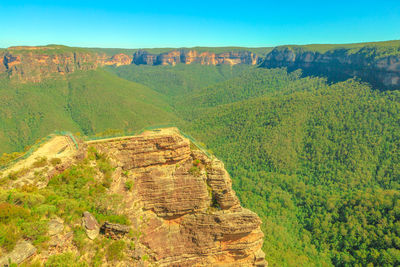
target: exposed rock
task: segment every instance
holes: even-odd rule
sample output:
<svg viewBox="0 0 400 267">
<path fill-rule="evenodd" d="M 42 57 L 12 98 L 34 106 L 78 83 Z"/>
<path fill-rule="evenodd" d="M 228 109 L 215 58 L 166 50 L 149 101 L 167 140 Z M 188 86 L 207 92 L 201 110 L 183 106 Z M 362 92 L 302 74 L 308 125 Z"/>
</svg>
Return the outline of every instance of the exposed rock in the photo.
<svg viewBox="0 0 400 267">
<path fill-rule="evenodd" d="M 122 53 L 120 53 L 115 55 L 114 55 L 110 58 L 105 59 L 103 63 L 105 65 L 112 65 L 116 66 L 127 65 L 131 64 L 132 60 L 132 57 Z"/>
<path fill-rule="evenodd" d="M 375 55 L 374 48 L 370 48 L 366 47 L 355 53 L 349 52 L 345 49 L 333 49 L 323 53 L 319 52 L 309 51 L 301 47 L 282 46 L 284 47 L 278 47 L 268 53 L 260 66 L 268 68 L 286 67 L 289 71 L 301 68 L 306 75 L 320 75 L 328 77 L 330 80 L 335 81 L 345 80 L 357 76 L 370 83 L 383 89 L 392 89 L 399 88 L 400 84 L 400 57 L 396 56 L 384 56 L 380 58 L 371 57 L 371 55 Z"/>
<path fill-rule="evenodd" d="M 94 239 L 98 236 L 100 229 L 99 225 L 96 219 L 90 212 L 86 211 L 83 214 L 82 221 L 82 225 L 84 228 L 88 237 L 93 240 Z"/>
<path fill-rule="evenodd" d="M 125 236 L 130 231 L 130 227 L 128 226 L 115 223 L 105 222 L 101 227 L 100 229 L 101 233 L 110 238 L 115 239 L 119 239 Z"/>
<path fill-rule="evenodd" d="M 61 233 L 64 229 L 64 224 L 63 220 L 59 218 L 55 218 L 55 219 L 50 220 L 48 224 L 48 234 L 51 236 L 57 235 Z"/>
<path fill-rule="evenodd" d="M 138 259 L 146 253 L 155 264 L 162 266 L 266 266 L 261 249 L 263 241 L 263 234 L 260 228 L 261 221 L 255 213 L 241 207 L 239 201 L 231 187 L 231 180 L 221 161 L 214 158 L 209 158 L 200 151 L 191 151 L 189 140 L 181 136 L 178 130 L 174 128 L 151 132 L 147 132 L 139 136 L 110 140 L 106 142 L 97 141 L 91 143 L 99 152 L 107 154 L 115 167 L 129 171 L 128 179 L 132 179 L 135 185 L 130 192 L 123 189 L 122 183 L 119 193 L 124 194 L 123 199 L 126 207 L 124 212 L 133 221 L 144 218 L 136 223 L 141 234 L 138 242 L 145 246 L 145 250 L 139 249 L 132 252 L 132 257 Z"/>
<path fill-rule="evenodd" d="M 78 70 L 93 70 L 100 66 L 109 65 L 113 65 L 118 66 L 131 64 L 132 57 L 124 54 L 117 54 L 110 57 L 102 53 L 95 53 L 87 49 L 77 49 L 60 46 L 28 47 L 30 46 L 20 46 L 18 47 L 10 47 L 0 54 L 1 58 L 0 63 L 0 72 L 6 72 L 10 78 L 25 82 L 39 82 L 46 78 L 54 77 L 74 72 Z"/>
<path fill-rule="evenodd" d="M 190 64 L 194 63 L 198 63 L 204 65 L 210 65 L 229 64 L 227 65 L 245 64 L 254 65 L 259 64 L 261 59 L 255 54 L 249 51 L 229 52 L 222 53 L 218 54 L 211 52 L 198 52 L 195 50 L 180 49 L 182 50 L 173 50 L 169 52 L 158 54 L 152 54 L 144 50 L 139 50 L 134 53 L 132 62 L 137 65 L 141 64 L 152 65 L 175 65 L 178 63 Z"/>
<path fill-rule="evenodd" d="M 0 258 L 0 266 L 8 266 L 9 262 L 19 264 L 23 262 L 25 260 L 33 255 L 36 251 L 37 249 L 29 242 L 24 240 L 18 242 L 15 247 L 11 252 Z"/>
</svg>

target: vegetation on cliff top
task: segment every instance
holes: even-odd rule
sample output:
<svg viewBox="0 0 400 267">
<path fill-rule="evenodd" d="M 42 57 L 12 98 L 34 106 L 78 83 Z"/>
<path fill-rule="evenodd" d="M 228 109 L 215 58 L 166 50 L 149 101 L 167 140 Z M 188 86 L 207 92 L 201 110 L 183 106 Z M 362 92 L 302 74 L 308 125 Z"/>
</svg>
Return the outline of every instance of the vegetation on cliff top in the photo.
<svg viewBox="0 0 400 267">
<path fill-rule="evenodd" d="M 277 47 L 278 50 L 289 49 L 296 53 L 309 52 L 328 53 L 339 52 L 343 52 L 348 55 L 354 54 L 358 54 L 369 59 L 373 60 L 389 56 L 400 56 L 400 40 L 392 40 L 394 41 L 376 42 L 365 43 L 343 44 L 321 44 L 299 45 L 286 45 Z"/>
</svg>

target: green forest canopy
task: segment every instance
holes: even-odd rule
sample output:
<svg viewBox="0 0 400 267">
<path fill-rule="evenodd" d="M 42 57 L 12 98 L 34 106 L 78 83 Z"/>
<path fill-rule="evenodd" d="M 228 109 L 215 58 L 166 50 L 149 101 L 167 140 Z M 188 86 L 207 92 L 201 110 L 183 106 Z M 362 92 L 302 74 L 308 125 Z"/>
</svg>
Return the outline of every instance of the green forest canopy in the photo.
<svg viewBox="0 0 400 267">
<path fill-rule="evenodd" d="M 325 79 L 312 77 L 301 78 L 301 71 L 289 73 L 284 69 L 259 69 L 248 66 L 203 66 L 195 64 L 187 66 L 127 66 L 87 72 L 78 72 L 68 76 L 67 80 L 51 80 L 44 83 L 19 85 L 12 92 L 7 81 L 2 81 L 0 89 L 0 128 L 0 143 L 4 151 L 19 149 L 56 128 L 60 130 L 79 131 L 83 134 L 91 134 L 109 129 L 137 129 L 148 125 L 172 122 L 207 145 L 225 164 L 233 179 L 233 185 L 244 206 L 258 213 L 262 219 L 265 236 L 264 251 L 271 266 L 298 265 L 317 265 L 364 266 L 368 265 L 387 266 L 400 264 L 400 91 L 380 92 L 354 79 L 329 85 Z"/>
</svg>

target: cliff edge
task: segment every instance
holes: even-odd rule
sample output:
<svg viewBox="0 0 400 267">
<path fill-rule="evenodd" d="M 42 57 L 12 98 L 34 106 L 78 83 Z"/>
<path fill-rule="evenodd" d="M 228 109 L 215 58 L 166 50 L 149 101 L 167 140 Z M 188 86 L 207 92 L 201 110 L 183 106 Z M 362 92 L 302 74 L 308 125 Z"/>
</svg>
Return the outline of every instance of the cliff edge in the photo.
<svg viewBox="0 0 400 267">
<path fill-rule="evenodd" d="M 72 259 L 109 266 L 266 266 L 265 256 L 261 249 L 264 236 L 260 228 L 261 220 L 256 214 L 242 207 L 231 185 L 231 180 L 222 162 L 214 157 L 209 157 L 196 147 L 175 128 L 166 128 L 160 130 L 148 131 L 136 136 L 107 139 L 79 143 L 79 150 L 73 147 L 65 152 L 70 140 L 57 136 L 41 147 L 31 157 L 41 156 L 40 161 L 27 159 L 18 164 L 19 168 L 11 167 L 14 172 L 4 171 L 1 185 L 0 204 L 11 210 L 32 209 L 25 211 L 32 216 L 43 206 L 56 205 L 55 209 L 46 215 L 41 212 L 36 219 L 32 218 L 32 224 L 36 225 L 39 221 L 48 225 L 41 233 L 40 239 L 22 231 L 20 237 L 13 246 L 0 248 L 0 264 L 9 260 L 19 263 L 29 261 L 49 264 L 59 256 L 76 255 Z M 40 203 L 29 206 L 21 206 L 30 194 L 42 199 Z M 25 197 L 21 200 L 1 199 L 2 195 L 7 196 L 7 192 L 20 192 Z M 29 247 L 29 253 L 22 253 L 24 247 Z M 122 225 L 114 218 L 123 218 Z M 52 158 L 47 165 L 46 155 Z M 87 235 L 82 236 L 83 229 Z M 36 238 L 42 241 L 35 243 Z M 54 198 L 58 199 L 55 205 Z"/>
</svg>

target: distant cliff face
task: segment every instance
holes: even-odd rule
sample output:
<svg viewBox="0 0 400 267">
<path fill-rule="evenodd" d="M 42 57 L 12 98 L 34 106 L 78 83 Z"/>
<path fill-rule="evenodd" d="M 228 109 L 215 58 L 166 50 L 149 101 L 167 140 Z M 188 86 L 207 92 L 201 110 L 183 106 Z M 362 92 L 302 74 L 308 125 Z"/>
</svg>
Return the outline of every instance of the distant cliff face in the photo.
<svg viewBox="0 0 400 267">
<path fill-rule="evenodd" d="M 126 65 L 131 63 L 131 57 L 124 54 L 119 54 L 109 57 L 104 54 L 93 53 L 82 49 L 73 50 L 54 47 L 12 47 L 0 53 L 0 72 L 6 72 L 11 79 L 15 79 L 21 81 L 39 82 L 45 78 L 71 73 L 77 70 L 92 70 L 104 65 Z"/>
<path fill-rule="evenodd" d="M 194 49 L 177 49 L 155 55 L 145 50 L 138 50 L 132 56 L 121 53 L 110 56 L 100 52 L 94 52 L 89 49 L 75 48 L 59 46 L 31 47 L 12 47 L 0 52 L 0 74 L 5 73 L 12 79 L 24 82 L 39 82 L 45 78 L 63 75 L 79 70 L 91 70 L 101 66 L 108 65 L 119 66 L 132 64 L 141 65 L 162 65 L 191 64 L 195 63 L 203 65 L 219 65 L 223 64 L 232 65 L 242 64 L 257 65 L 268 68 L 286 67 L 289 71 L 302 68 L 304 75 L 322 75 L 335 82 L 352 78 L 356 76 L 380 89 L 398 89 L 400 85 L 400 57 L 397 52 L 392 55 L 379 55 L 379 48 L 364 46 L 360 43 L 361 48 L 355 52 L 345 48 L 336 48 L 322 52 L 306 49 L 302 46 L 294 47 L 290 46 L 276 47 L 263 58 L 253 52 L 244 50 L 219 53 L 209 52 L 200 52 Z M 383 51 L 396 51 L 400 49 L 394 46 Z"/>
<path fill-rule="evenodd" d="M 138 65 L 142 64 L 151 65 L 175 65 L 178 63 L 190 64 L 194 63 L 198 63 L 204 65 L 215 65 L 226 64 L 230 65 L 243 64 L 255 65 L 260 63 L 261 59 L 256 54 L 249 51 L 233 52 L 229 52 L 221 53 L 217 54 L 212 52 L 198 52 L 195 50 L 175 50 L 168 52 L 160 54 L 152 54 L 144 50 L 140 50 L 135 52 L 133 56 L 133 63 Z"/>
<path fill-rule="evenodd" d="M 132 64 L 161 65 L 175 65 L 179 63 L 187 64 L 198 63 L 204 65 L 215 65 L 226 64 L 230 65 L 243 64 L 255 65 L 261 63 L 261 58 L 254 53 L 248 51 L 219 53 L 205 52 L 198 52 L 194 50 L 174 50 L 160 54 L 152 54 L 144 50 L 139 50 L 131 56 L 121 53 L 109 56 L 104 53 L 96 53 L 89 50 L 91 49 L 78 49 L 66 47 L 47 46 L 45 47 L 12 47 L 0 52 L 0 73 L 7 73 L 10 78 L 25 82 L 39 82 L 45 78 L 68 74 L 78 70 L 93 70 L 100 66 L 109 65 L 119 66 Z"/>
<path fill-rule="evenodd" d="M 260 66 L 268 68 L 286 67 L 290 70 L 301 68 L 305 75 L 322 75 L 327 76 L 329 80 L 336 81 L 343 80 L 357 76 L 379 88 L 386 89 L 395 89 L 400 87 L 400 57 L 394 56 L 373 57 L 368 54 L 370 51 L 361 50 L 355 53 L 350 53 L 345 49 L 335 49 L 324 53 L 309 51 L 294 50 L 289 47 L 283 48 L 276 48 L 267 55 Z"/>
</svg>

